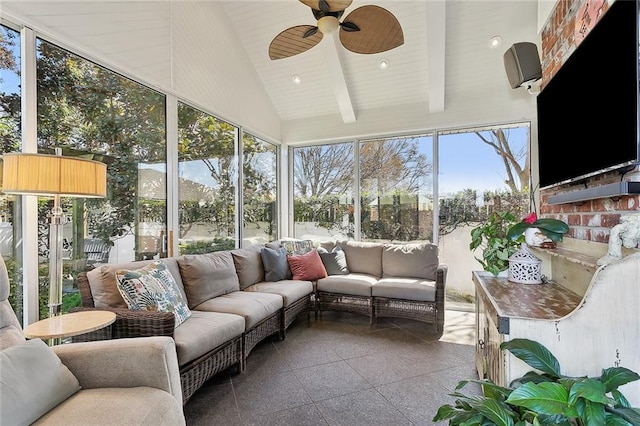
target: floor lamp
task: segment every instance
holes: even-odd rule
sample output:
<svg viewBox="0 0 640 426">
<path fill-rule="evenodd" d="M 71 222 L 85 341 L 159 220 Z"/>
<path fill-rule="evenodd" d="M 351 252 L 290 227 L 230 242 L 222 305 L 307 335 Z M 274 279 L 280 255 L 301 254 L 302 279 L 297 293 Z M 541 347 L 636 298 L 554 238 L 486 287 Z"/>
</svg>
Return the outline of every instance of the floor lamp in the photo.
<svg viewBox="0 0 640 426">
<path fill-rule="evenodd" d="M 7 153 L 2 156 L 3 163 L 2 170 L 2 191 L 6 194 L 36 195 L 54 198 L 54 206 L 48 215 L 49 231 L 49 274 L 50 278 L 49 295 L 49 317 L 61 314 L 62 298 L 63 266 L 62 252 L 63 226 L 66 221 L 66 217 L 60 205 L 60 197 L 101 198 L 106 196 L 106 165 L 100 162 L 73 157 L 63 157 L 61 148 L 55 148 L 56 155 L 50 155 L 19 153 Z"/>
</svg>

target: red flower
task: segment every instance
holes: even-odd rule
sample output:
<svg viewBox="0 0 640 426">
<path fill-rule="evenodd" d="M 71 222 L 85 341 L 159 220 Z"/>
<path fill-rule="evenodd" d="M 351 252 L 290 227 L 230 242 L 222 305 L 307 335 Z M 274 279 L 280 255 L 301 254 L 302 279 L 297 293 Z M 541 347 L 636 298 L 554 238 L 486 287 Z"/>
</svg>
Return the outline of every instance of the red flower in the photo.
<svg viewBox="0 0 640 426">
<path fill-rule="evenodd" d="M 530 224 L 534 224 L 537 220 L 537 216 L 535 212 L 531 212 L 530 214 L 523 219 L 523 222 Z"/>
</svg>

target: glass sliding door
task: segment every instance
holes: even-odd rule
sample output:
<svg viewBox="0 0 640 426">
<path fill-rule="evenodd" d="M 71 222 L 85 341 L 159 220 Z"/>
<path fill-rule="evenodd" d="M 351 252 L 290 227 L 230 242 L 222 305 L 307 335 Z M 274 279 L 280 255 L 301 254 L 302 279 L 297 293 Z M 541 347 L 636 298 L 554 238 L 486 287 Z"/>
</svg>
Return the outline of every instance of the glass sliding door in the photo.
<svg viewBox="0 0 640 426">
<path fill-rule="evenodd" d="M 361 240 L 368 241 L 403 242 L 421 240 L 433 241 L 433 143 L 431 135 L 414 135 L 410 136 L 367 140 L 359 143 L 359 161 L 361 217 Z"/>
<path fill-rule="evenodd" d="M 21 96 L 20 75 L 21 45 L 20 32 L 0 24 L 0 155 L 10 152 L 17 152 L 21 150 Z M 20 196 L 2 194 L 0 191 L 0 253 L 6 265 L 9 275 L 10 290 L 8 299 L 20 322 L 23 320 L 23 303 L 22 260 L 21 241 L 22 217 Z"/>
<path fill-rule="evenodd" d="M 62 199 L 62 206 L 67 218 L 64 228 L 64 265 L 63 312 L 80 302 L 74 280 L 78 272 L 95 267 L 101 263 L 118 263 L 166 256 L 163 240 L 167 230 L 166 179 L 166 119 L 164 95 L 39 38 L 36 47 L 37 81 L 37 110 L 38 152 L 53 155 L 55 148 L 62 148 L 62 154 L 96 160 L 107 164 L 107 197 L 103 199 Z M 39 241 L 41 290 L 48 286 L 48 227 L 45 218 L 52 205 L 51 199 L 39 198 Z M 98 258 L 89 250 L 100 243 L 107 251 Z M 41 299 L 41 317 L 43 304 Z"/>
<path fill-rule="evenodd" d="M 243 177 L 242 181 L 243 201 L 243 246 L 265 243 L 275 240 L 278 235 L 277 187 L 278 163 L 277 146 L 267 142 L 247 133 L 243 133 L 242 153 L 243 157 Z"/>
<path fill-rule="evenodd" d="M 524 217 L 529 209 L 529 122 L 506 126 L 497 126 L 474 129 L 463 129 L 438 135 L 439 169 L 439 246 L 442 260 L 449 265 L 447 296 L 449 306 L 456 304 L 468 305 L 474 301 L 474 288 L 470 278 L 472 270 L 482 270 L 481 265 L 475 260 L 475 256 L 481 257 L 481 251 L 471 253 L 469 249 L 472 229 L 484 222 L 492 212 L 510 211 L 517 217 Z"/>
<path fill-rule="evenodd" d="M 239 129 L 209 114 L 183 103 L 178 103 L 178 142 L 179 254 L 203 253 L 231 249 L 238 246 L 238 224 L 236 212 L 238 193 L 238 147 Z"/>
</svg>

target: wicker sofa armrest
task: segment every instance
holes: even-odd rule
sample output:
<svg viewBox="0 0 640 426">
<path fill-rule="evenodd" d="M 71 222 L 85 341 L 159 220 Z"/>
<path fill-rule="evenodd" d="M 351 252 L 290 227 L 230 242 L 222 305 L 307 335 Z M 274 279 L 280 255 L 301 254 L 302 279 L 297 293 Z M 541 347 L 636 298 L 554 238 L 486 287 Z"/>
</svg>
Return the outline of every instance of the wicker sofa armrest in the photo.
<svg viewBox="0 0 640 426">
<path fill-rule="evenodd" d="M 173 395 L 182 407 L 182 393 L 176 348 L 173 339 L 164 336 L 135 339 L 125 339 L 60 345 L 52 347 L 64 365 L 69 368 L 84 389 L 112 387 L 131 387 L 146 386 L 163 390 Z"/>
<path fill-rule="evenodd" d="M 444 291 L 446 286 L 446 282 L 448 270 L 448 266 L 445 264 L 439 264 L 436 271 L 436 286 L 437 292 L 440 288 Z"/>
<path fill-rule="evenodd" d="M 135 337 L 164 336 L 173 337 L 175 325 L 175 317 L 173 313 L 169 312 L 145 311 L 132 310 L 124 308 L 98 308 L 76 307 L 69 310 L 72 312 L 98 310 L 110 311 L 116 313 L 116 320 L 111 326 L 111 336 L 104 336 L 104 331 L 99 330 L 74 337 L 74 342 L 81 341 L 99 340 L 107 338 L 117 339 Z"/>
<path fill-rule="evenodd" d="M 436 290 L 435 299 L 437 312 L 436 315 L 436 323 L 438 331 L 441 333 L 443 332 L 445 317 L 445 308 L 446 286 L 446 282 L 448 267 L 446 264 L 439 264 L 436 271 L 436 284 L 435 282 Z"/>
</svg>

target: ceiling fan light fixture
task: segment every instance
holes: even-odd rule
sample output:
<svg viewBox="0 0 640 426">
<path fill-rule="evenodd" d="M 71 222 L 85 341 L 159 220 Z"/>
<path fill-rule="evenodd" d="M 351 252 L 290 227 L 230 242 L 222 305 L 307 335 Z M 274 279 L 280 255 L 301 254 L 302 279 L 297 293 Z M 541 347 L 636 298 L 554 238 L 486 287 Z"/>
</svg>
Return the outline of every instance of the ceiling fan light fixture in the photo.
<svg viewBox="0 0 640 426">
<path fill-rule="evenodd" d="M 325 35 L 330 34 L 334 32 L 338 29 L 340 24 L 338 19 L 333 16 L 324 16 L 318 20 L 317 26 L 321 32 Z"/>
<path fill-rule="evenodd" d="M 378 65 L 378 68 L 382 70 L 385 70 L 389 68 L 390 64 L 388 60 L 386 59 L 381 59 Z"/>
<path fill-rule="evenodd" d="M 292 82 L 297 85 L 301 84 L 302 80 L 300 76 L 296 74 L 292 76 Z"/>
</svg>

